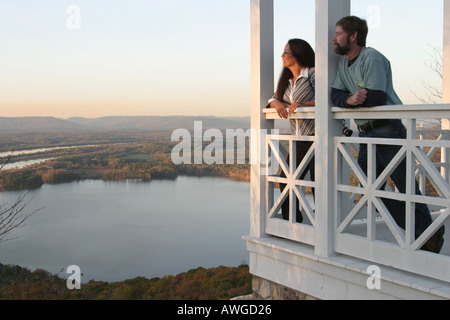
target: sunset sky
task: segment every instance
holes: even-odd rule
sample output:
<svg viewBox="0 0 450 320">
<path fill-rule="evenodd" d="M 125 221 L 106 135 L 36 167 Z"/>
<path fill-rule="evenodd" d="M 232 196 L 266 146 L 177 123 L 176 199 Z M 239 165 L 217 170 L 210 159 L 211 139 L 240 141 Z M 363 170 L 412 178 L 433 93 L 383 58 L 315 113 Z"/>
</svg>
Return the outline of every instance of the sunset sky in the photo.
<svg viewBox="0 0 450 320">
<path fill-rule="evenodd" d="M 27 0 L 0 0 L 0 116 L 51 116 L 65 118 L 74 116 L 93 117 L 116 115 L 191 115 L 246 116 L 250 114 L 250 0 L 244 0 Z M 411 90 L 419 96 L 425 95 L 421 81 L 440 87 L 439 77 L 426 66 L 434 47 L 442 49 L 443 1 L 393 0 L 352 0 L 352 14 L 367 18 L 371 27 L 367 45 L 379 50 L 389 58 L 393 68 L 395 87 L 404 104 L 418 103 Z M 315 0 L 275 0 L 275 74 L 277 78 L 281 69 L 281 54 L 288 38 L 304 38 L 314 47 Z"/>
</svg>

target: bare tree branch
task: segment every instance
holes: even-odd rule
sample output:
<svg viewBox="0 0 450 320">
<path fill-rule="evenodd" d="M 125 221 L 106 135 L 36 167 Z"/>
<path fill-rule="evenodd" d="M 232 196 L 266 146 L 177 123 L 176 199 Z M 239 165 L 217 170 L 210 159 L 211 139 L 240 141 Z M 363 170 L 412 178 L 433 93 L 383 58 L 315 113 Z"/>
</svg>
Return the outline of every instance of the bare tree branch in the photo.
<svg viewBox="0 0 450 320">
<path fill-rule="evenodd" d="M 439 49 L 429 44 L 432 50 L 432 53 L 428 53 L 432 60 L 429 63 L 425 62 L 425 66 L 426 65 L 433 71 L 440 76 L 441 80 L 443 77 L 443 69 L 442 71 L 443 63 L 443 58 L 442 51 Z"/>
<path fill-rule="evenodd" d="M 7 203 L 3 204 L 0 204 L 0 243 L 10 240 L 16 239 L 15 238 L 5 239 L 8 234 L 15 229 L 23 226 L 26 220 L 41 209 L 36 210 L 31 212 L 26 212 L 25 209 L 31 200 L 26 201 L 26 197 L 30 194 L 29 193 L 19 196 L 18 198 L 12 205 Z"/>
<path fill-rule="evenodd" d="M 19 196 L 16 201 L 12 204 L 7 203 L 1 204 L 0 202 L 0 243 L 15 239 L 16 238 L 5 238 L 9 233 L 18 228 L 24 226 L 25 221 L 29 218 L 35 213 L 41 210 L 42 208 L 36 210 L 31 212 L 26 212 L 25 208 L 29 204 L 32 199 L 26 200 L 29 194 L 29 192 L 24 195 Z M 10 161 L 12 157 L 12 153 L 7 159 L 0 167 L 0 171 L 4 168 L 6 164 Z"/>
<path fill-rule="evenodd" d="M 421 83 L 425 90 L 425 97 L 421 97 L 416 94 L 413 90 L 410 90 L 413 94 L 421 103 L 426 104 L 438 104 L 442 102 L 442 89 L 434 86 L 424 81 L 421 82 Z M 432 52 L 427 52 L 431 59 L 431 61 L 424 61 L 424 64 L 432 71 L 436 74 L 442 79 L 443 77 L 443 69 L 442 71 L 443 63 L 443 58 L 441 50 L 429 44 Z"/>
</svg>

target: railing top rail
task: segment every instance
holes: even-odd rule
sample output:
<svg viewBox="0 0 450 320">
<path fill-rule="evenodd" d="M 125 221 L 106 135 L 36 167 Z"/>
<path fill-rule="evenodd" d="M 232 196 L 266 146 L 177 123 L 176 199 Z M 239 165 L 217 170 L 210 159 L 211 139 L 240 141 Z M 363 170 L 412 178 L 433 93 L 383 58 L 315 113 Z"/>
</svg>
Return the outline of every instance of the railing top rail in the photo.
<svg viewBox="0 0 450 320">
<path fill-rule="evenodd" d="M 450 119 L 450 104 L 434 104 L 430 105 L 391 105 L 366 108 L 348 108 L 332 107 L 331 110 L 333 113 L 335 119 L 401 119 L 417 119 L 421 118 L 426 119 Z M 301 107 L 289 116 L 289 119 L 315 119 L 315 107 Z M 280 119 L 275 109 L 270 108 L 266 108 L 262 110 L 267 119 Z"/>
<path fill-rule="evenodd" d="M 296 109 L 296 111 L 289 116 L 289 119 L 315 119 L 315 108 L 313 107 L 303 107 Z M 281 119 L 278 115 L 276 110 L 272 108 L 265 108 L 262 113 L 266 115 L 266 119 Z"/>
<path fill-rule="evenodd" d="M 391 105 L 366 108 L 345 108 L 335 107 L 331 108 L 335 119 L 396 119 L 416 119 L 420 118 L 429 119 L 450 119 L 450 104 L 434 104 L 432 105 Z"/>
</svg>

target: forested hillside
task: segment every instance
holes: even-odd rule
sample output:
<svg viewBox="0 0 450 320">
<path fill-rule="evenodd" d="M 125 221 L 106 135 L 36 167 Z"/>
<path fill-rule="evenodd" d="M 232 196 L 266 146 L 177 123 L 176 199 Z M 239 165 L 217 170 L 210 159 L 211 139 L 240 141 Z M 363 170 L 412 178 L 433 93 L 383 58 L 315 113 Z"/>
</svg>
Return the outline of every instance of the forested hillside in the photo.
<svg viewBox="0 0 450 320">
<path fill-rule="evenodd" d="M 193 269 L 175 276 L 170 275 L 160 278 L 147 279 L 142 277 L 113 283 L 92 280 L 82 285 L 80 290 L 68 290 L 66 280 L 49 272 L 39 269 L 32 272 L 25 268 L 19 266 L 5 265 L 0 264 L 0 300 L 7 300 L 217 300 L 228 299 L 243 295 L 251 294 L 251 277 L 247 265 L 242 265 L 238 267 L 226 267 L 222 266 L 208 269 L 202 268 Z"/>
</svg>

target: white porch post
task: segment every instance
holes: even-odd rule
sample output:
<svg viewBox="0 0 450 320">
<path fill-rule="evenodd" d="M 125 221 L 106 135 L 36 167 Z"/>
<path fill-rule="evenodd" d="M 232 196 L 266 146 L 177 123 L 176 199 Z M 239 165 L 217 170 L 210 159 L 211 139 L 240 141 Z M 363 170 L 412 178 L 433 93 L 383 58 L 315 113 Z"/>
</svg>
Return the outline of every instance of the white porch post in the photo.
<svg viewBox="0 0 450 320">
<path fill-rule="evenodd" d="M 331 86 L 335 76 L 336 67 L 338 56 L 333 53 L 333 43 L 332 39 L 335 33 L 336 23 L 339 19 L 350 14 L 350 0 L 316 0 L 316 87 L 316 138 L 317 144 L 315 165 L 316 163 L 316 182 L 318 186 L 316 190 L 316 245 L 315 250 L 317 255 L 328 257 L 333 251 L 333 231 L 334 191 L 334 180 L 333 180 L 335 168 L 334 159 L 334 144 L 333 137 L 340 134 L 342 127 L 338 121 L 334 120 L 331 111 L 332 103 L 330 98 Z"/>
<path fill-rule="evenodd" d="M 263 172 L 263 162 L 260 156 L 264 154 L 265 148 L 264 142 L 266 138 L 261 134 L 265 129 L 269 133 L 273 126 L 273 122 L 266 120 L 261 110 L 267 105 L 268 98 L 273 94 L 274 88 L 274 17 L 273 0 L 250 0 L 251 10 L 251 127 L 254 134 L 252 137 L 252 153 L 257 155 L 258 159 L 252 159 L 251 172 L 251 188 L 250 203 L 251 209 L 250 234 L 251 236 L 260 238 L 265 236 L 266 189 L 266 181 Z"/>
<path fill-rule="evenodd" d="M 450 103 L 450 0 L 444 0 L 444 28 L 443 33 L 444 37 L 443 42 L 443 85 L 442 87 L 443 99 L 442 103 Z M 449 125 L 450 120 L 443 120 L 443 124 L 446 129 L 450 129 L 450 123 Z"/>
<path fill-rule="evenodd" d="M 442 70 L 443 72 L 442 95 L 442 103 L 450 103 L 450 0 L 444 0 L 444 5 L 443 36 L 443 66 Z M 442 119 L 442 130 L 450 130 L 450 119 Z M 445 179 L 450 182 L 450 169 L 447 165 L 444 170 L 443 174 Z M 448 163 L 448 159 L 449 155 L 447 150 L 447 152 L 441 155 L 443 163 Z"/>
</svg>

